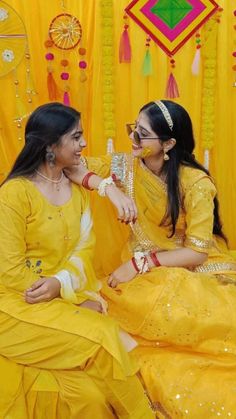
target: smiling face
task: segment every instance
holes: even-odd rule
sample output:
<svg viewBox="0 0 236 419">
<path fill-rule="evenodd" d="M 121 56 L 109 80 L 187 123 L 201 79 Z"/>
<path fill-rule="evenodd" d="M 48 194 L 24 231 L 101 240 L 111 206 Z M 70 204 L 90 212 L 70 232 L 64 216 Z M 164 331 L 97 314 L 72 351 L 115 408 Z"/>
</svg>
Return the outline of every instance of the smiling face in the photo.
<svg viewBox="0 0 236 419">
<path fill-rule="evenodd" d="M 140 139 L 139 143 L 135 142 L 134 133 L 129 134 L 132 141 L 132 148 L 134 157 L 143 158 L 149 156 L 153 156 L 160 157 L 163 153 L 163 146 L 161 141 L 158 137 L 156 133 L 152 129 L 148 117 L 145 112 L 141 112 L 137 118 L 135 126 L 135 130 L 138 134 Z"/>
<path fill-rule="evenodd" d="M 56 164 L 62 168 L 67 167 L 74 165 L 78 165 L 80 158 L 82 150 L 86 147 L 86 142 L 83 136 L 83 131 L 81 122 L 81 118 L 74 128 L 70 131 L 61 137 L 61 140 L 59 144 L 54 144 L 51 149 L 55 152 L 56 158 Z"/>
</svg>

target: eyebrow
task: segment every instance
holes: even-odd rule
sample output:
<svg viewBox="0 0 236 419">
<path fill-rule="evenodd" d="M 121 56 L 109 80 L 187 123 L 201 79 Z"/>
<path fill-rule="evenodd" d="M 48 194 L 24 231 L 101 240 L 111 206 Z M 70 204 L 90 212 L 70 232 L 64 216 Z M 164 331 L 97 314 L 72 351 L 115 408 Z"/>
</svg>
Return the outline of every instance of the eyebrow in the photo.
<svg viewBox="0 0 236 419">
<path fill-rule="evenodd" d="M 144 127 L 141 125 L 136 122 L 138 121 L 135 121 L 135 125 L 138 125 L 139 127 L 140 128 L 150 134 L 151 134 L 150 131 L 149 131 Z"/>
<path fill-rule="evenodd" d="M 79 130 L 75 131 L 73 134 L 72 132 L 72 136 L 74 136 L 78 134 L 83 134 L 83 130 Z"/>
</svg>

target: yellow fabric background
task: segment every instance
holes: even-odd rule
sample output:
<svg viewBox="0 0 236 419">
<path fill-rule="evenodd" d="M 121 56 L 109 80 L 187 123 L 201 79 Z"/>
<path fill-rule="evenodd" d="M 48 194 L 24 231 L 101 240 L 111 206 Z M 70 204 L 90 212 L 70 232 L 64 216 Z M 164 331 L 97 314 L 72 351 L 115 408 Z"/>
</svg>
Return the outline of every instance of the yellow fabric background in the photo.
<svg viewBox="0 0 236 419">
<path fill-rule="evenodd" d="M 215 142 L 211 158 L 210 170 L 216 180 L 221 206 L 221 213 L 224 220 L 224 229 L 229 239 L 230 247 L 236 247 L 236 221 L 233 210 L 236 206 L 236 191 L 234 187 L 236 180 L 236 166 L 233 159 L 236 154 L 236 127 L 234 122 L 236 105 L 236 90 L 232 86 L 235 77 L 232 70 L 233 60 L 232 53 L 236 47 L 235 43 L 236 37 L 233 27 L 235 23 L 233 2 L 225 0 L 217 1 L 224 10 L 221 21 L 218 27 L 217 50 L 217 73 L 215 118 Z M 114 1 L 114 105 L 116 132 L 115 145 L 116 151 L 129 151 L 129 143 L 124 128 L 125 122 L 133 122 L 140 107 L 149 100 L 163 98 L 168 74 L 168 58 L 152 41 L 150 50 L 152 57 L 154 73 L 149 79 L 142 76 L 141 68 L 145 50 L 145 34 L 134 22 L 130 20 L 130 36 L 133 55 L 131 64 L 119 64 L 118 59 L 119 40 L 123 27 L 123 9 L 131 1 L 127 0 Z M 78 66 L 79 56 L 76 49 L 67 56 L 71 64 L 69 69 L 72 105 L 82 111 L 86 137 L 88 141 L 87 154 L 97 155 L 105 153 L 107 139 L 104 134 L 103 113 L 103 82 L 101 20 L 101 0 L 65 0 L 66 11 L 78 17 L 81 22 L 83 30 L 83 44 L 87 49 L 86 59 L 89 64 L 87 71 L 88 79 L 84 84 L 79 81 L 80 72 Z M 33 100 L 32 109 L 39 105 L 48 101 L 46 79 L 47 75 L 44 42 L 47 38 L 47 33 L 50 21 L 63 11 L 61 0 L 8 0 L 8 4 L 15 8 L 25 23 L 30 46 L 32 74 L 38 94 Z M 202 162 L 203 152 L 201 144 L 201 117 L 202 73 L 196 78 L 191 73 L 191 65 L 195 50 L 195 40 L 193 36 L 175 56 L 176 62 L 175 74 L 179 87 L 181 96 L 178 100 L 189 112 L 193 121 L 197 146 L 196 155 Z M 0 173 L 1 179 L 9 169 L 16 155 L 22 147 L 23 141 L 19 141 L 16 125 L 13 121 L 15 114 L 15 95 L 13 74 L 0 78 L 1 96 L 0 133 Z M 24 58 L 17 70 L 21 95 L 28 107 L 25 91 L 26 68 Z M 54 50 L 55 77 L 61 87 L 60 75 L 61 69 L 59 62 L 64 57 L 58 50 Z"/>
</svg>

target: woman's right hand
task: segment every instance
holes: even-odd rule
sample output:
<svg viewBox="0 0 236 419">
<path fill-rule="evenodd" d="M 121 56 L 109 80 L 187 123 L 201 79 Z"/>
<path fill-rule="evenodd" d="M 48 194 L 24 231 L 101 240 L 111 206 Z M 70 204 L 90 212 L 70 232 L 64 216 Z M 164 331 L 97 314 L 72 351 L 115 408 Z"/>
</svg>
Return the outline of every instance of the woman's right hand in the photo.
<svg viewBox="0 0 236 419">
<path fill-rule="evenodd" d="M 90 300 L 86 300 L 82 303 L 78 305 L 81 307 L 86 308 L 99 312 L 99 313 L 103 313 L 103 309 L 101 303 L 97 301 Z"/>
</svg>

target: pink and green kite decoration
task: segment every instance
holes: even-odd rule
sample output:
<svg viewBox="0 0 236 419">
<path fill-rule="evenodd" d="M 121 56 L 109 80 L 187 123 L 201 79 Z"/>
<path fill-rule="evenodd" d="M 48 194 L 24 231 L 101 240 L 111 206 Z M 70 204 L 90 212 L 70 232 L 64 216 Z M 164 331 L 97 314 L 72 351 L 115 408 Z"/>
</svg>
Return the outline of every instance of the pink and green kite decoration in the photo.
<svg viewBox="0 0 236 419">
<path fill-rule="evenodd" d="M 125 10 L 130 17 L 170 56 L 175 54 L 184 43 L 210 18 L 212 14 L 216 12 L 219 7 L 214 0 L 133 0 L 126 8 Z"/>
</svg>

